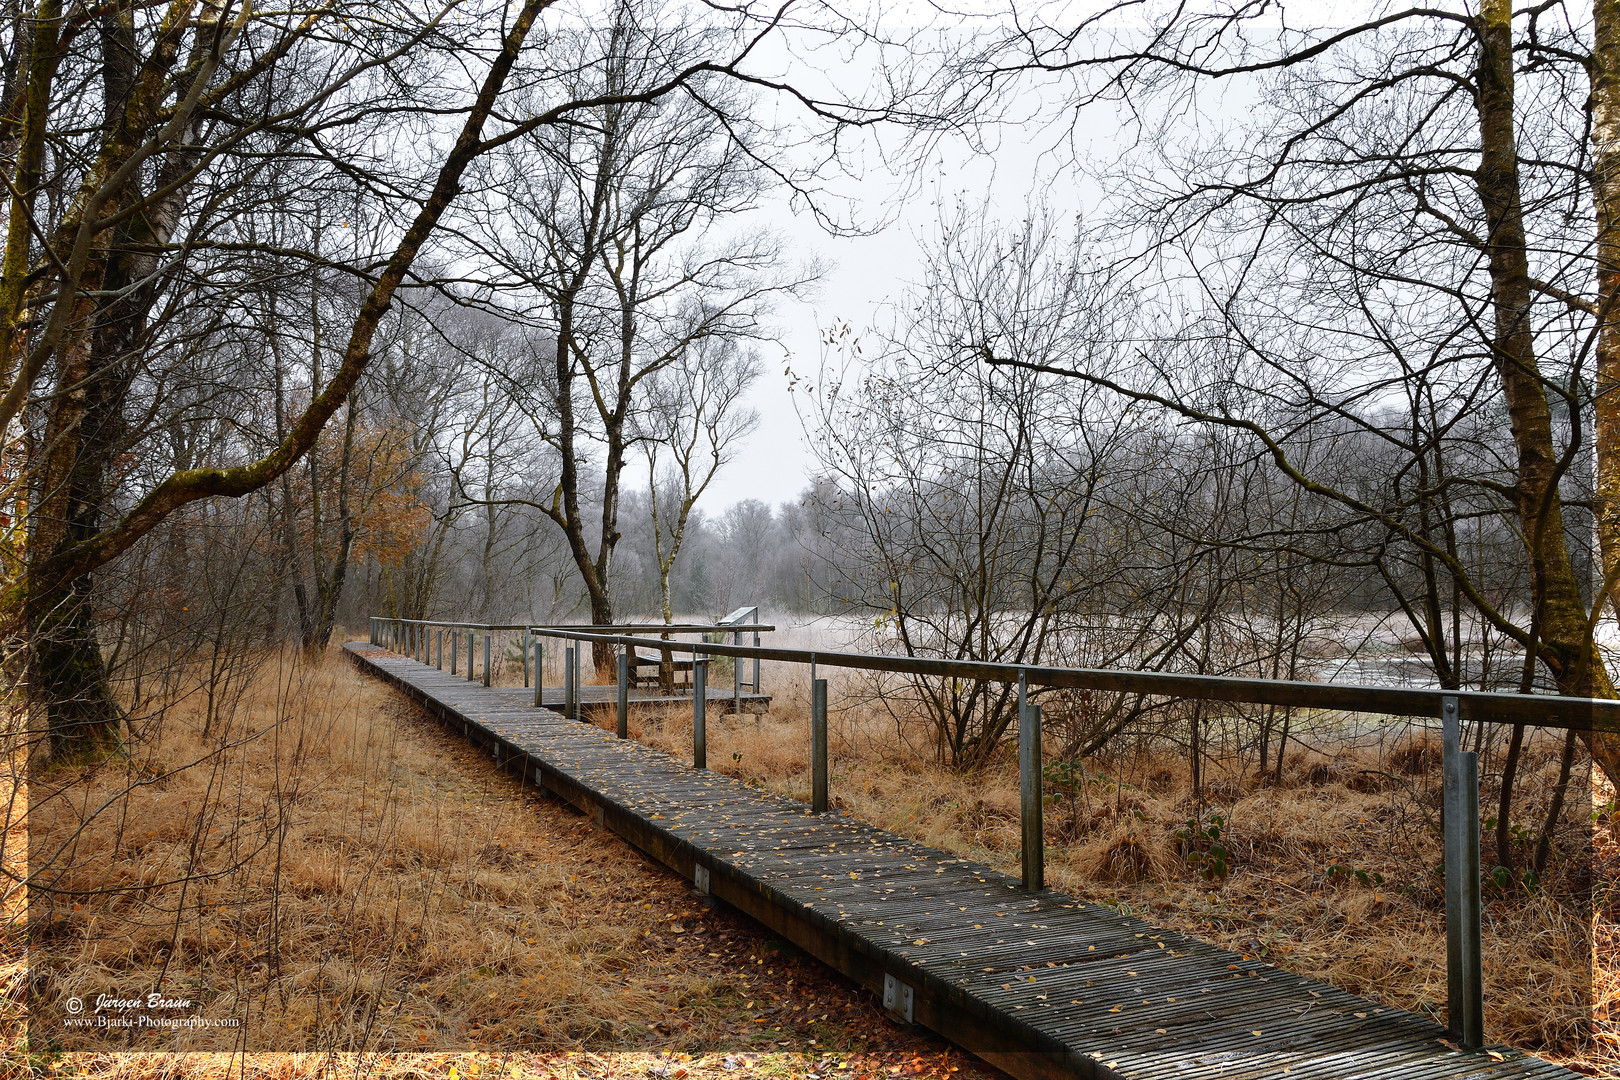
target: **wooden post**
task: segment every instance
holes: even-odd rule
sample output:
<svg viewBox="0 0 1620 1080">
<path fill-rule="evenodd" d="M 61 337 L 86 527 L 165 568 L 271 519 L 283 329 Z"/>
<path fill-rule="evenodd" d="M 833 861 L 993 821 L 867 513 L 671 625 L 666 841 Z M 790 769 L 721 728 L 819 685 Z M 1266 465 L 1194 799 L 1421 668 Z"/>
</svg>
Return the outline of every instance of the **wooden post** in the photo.
<svg viewBox="0 0 1620 1080">
<path fill-rule="evenodd" d="M 828 684 L 826 679 L 812 679 L 811 719 L 811 745 L 813 774 L 812 785 L 812 810 L 816 813 L 825 813 L 828 808 L 828 751 L 827 706 Z"/>
<path fill-rule="evenodd" d="M 482 683 L 486 687 L 491 686 L 492 672 L 491 655 L 493 634 L 486 630 L 483 641 L 483 663 L 484 667 Z"/>
<path fill-rule="evenodd" d="M 628 706 L 629 660 L 628 650 L 620 650 L 617 661 L 617 738 L 624 739 L 628 737 Z"/>
<path fill-rule="evenodd" d="M 743 660 L 740 656 L 733 658 L 734 678 L 734 715 L 741 717 L 742 712 L 740 699 L 741 695 Z M 735 646 L 741 646 L 741 631 L 735 631 L 733 637 Z"/>
<path fill-rule="evenodd" d="M 1481 908 L 1477 754 L 1462 751 L 1458 698 L 1448 695 L 1442 699 L 1443 743 L 1443 808 L 1448 978 L 1448 1029 L 1464 1049 L 1476 1049 L 1483 1045 L 1483 988 L 1481 958 Z"/>
<path fill-rule="evenodd" d="M 450 652 L 450 660 L 449 673 L 453 676 L 457 673 L 458 667 L 458 647 L 459 635 L 453 630 L 449 631 L 451 651 Z"/>
<path fill-rule="evenodd" d="M 543 707 L 543 650 L 542 639 L 536 635 L 533 640 L 534 687 L 535 691 L 534 700 L 535 708 Z"/>
<path fill-rule="evenodd" d="M 1039 705 L 1027 703 L 1027 685 L 1021 672 L 1019 684 L 1019 744 L 1023 886 L 1027 891 L 1038 892 L 1044 888 L 1044 837 L 1042 787 L 1042 759 Z"/>
<path fill-rule="evenodd" d="M 472 631 L 468 631 L 467 662 L 467 681 L 473 681 L 475 678 L 475 650 L 476 634 Z"/>
<path fill-rule="evenodd" d="M 573 645 L 568 645 L 564 651 L 564 716 L 569 719 L 576 719 L 575 704 L 575 658 L 576 650 Z"/>
<path fill-rule="evenodd" d="M 435 667 L 439 670 L 443 671 L 444 651 L 444 630 L 441 628 L 435 631 L 436 655 Z"/>
<path fill-rule="evenodd" d="M 525 628 L 522 641 L 523 671 L 523 685 L 526 689 L 530 684 L 529 639 L 529 634 Z"/>
<path fill-rule="evenodd" d="M 693 760 L 695 768 L 706 769 L 706 678 L 707 658 L 698 658 L 694 650 L 692 678 L 694 697 L 693 715 L 694 731 L 694 743 Z"/>
</svg>

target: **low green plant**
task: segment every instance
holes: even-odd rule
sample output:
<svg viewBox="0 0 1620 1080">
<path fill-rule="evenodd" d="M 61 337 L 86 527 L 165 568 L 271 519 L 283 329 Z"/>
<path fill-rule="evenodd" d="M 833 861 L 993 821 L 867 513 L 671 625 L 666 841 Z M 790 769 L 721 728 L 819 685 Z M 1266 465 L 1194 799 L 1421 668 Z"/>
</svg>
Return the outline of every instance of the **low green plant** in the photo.
<svg viewBox="0 0 1620 1080">
<path fill-rule="evenodd" d="M 1382 886 L 1386 880 L 1381 873 L 1368 871 L 1336 860 L 1327 866 L 1326 871 L 1327 880 L 1331 884 L 1346 883 L 1354 881 L 1364 886 Z"/>
<path fill-rule="evenodd" d="M 1208 881 L 1222 881 L 1228 878 L 1230 851 L 1221 839 L 1226 823 L 1221 815 L 1211 815 L 1206 824 L 1196 817 L 1188 819 L 1184 827 L 1177 829 L 1174 835 L 1182 858 Z"/>
</svg>

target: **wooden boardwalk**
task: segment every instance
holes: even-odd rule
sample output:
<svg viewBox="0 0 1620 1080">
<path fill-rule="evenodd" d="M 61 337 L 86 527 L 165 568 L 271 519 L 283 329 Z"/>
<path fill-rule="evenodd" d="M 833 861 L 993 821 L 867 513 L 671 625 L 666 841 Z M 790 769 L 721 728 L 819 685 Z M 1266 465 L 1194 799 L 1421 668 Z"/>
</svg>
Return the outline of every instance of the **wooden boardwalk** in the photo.
<svg viewBox="0 0 1620 1080">
<path fill-rule="evenodd" d="M 696 770 L 666 754 L 532 705 L 532 691 L 483 687 L 361 642 L 344 646 L 362 668 L 392 683 L 494 754 L 497 764 L 558 795 L 678 872 L 850 977 L 886 997 L 884 1003 L 1019 1077 L 1242 1078 L 1457 1080 L 1464 1078 L 1574 1077 L 1573 1073 L 1503 1046 L 1465 1053 L 1448 1046 L 1444 1029 L 1428 1021 L 1057 892 L 1025 893 L 1016 879 L 834 813 L 813 816 L 805 804 L 756 790 L 717 773 Z"/>
</svg>

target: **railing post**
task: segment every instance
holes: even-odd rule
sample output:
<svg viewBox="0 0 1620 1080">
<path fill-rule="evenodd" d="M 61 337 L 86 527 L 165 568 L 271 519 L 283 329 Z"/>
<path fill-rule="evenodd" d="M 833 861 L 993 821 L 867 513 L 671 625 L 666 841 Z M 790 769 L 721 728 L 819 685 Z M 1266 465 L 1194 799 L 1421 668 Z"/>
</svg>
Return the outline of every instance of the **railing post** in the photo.
<svg viewBox="0 0 1620 1080">
<path fill-rule="evenodd" d="M 698 658 L 694 650 L 692 679 L 694 695 L 693 715 L 694 731 L 693 758 L 694 768 L 706 769 L 706 674 L 708 658 Z"/>
<path fill-rule="evenodd" d="M 582 709 L 581 690 L 583 683 L 583 657 L 585 649 L 582 643 L 576 639 L 573 654 L 573 673 L 572 677 L 573 693 L 573 700 L 572 719 L 578 721 L 582 720 Z"/>
<path fill-rule="evenodd" d="M 743 658 L 739 656 L 733 658 L 734 680 L 734 707 L 733 714 L 740 717 L 742 712 L 740 699 L 741 695 L 743 662 Z M 734 646 L 741 647 L 741 631 L 735 631 L 733 637 Z"/>
<path fill-rule="evenodd" d="M 458 667 L 458 650 L 459 634 L 454 630 L 450 630 L 449 633 L 451 650 L 450 651 L 450 660 L 449 673 L 453 676 L 457 673 Z"/>
<path fill-rule="evenodd" d="M 534 674 L 534 706 L 538 708 L 543 706 L 543 650 L 542 639 L 537 636 L 532 639 Z"/>
<path fill-rule="evenodd" d="M 624 739 L 628 737 L 628 695 L 629 673 L 629 655 L 627 650 L 621 648 L 617 658 L 617 738 Z"/>
<path fill-rule="evenodd" d="M 564 650 L 564 716 L 569 719 L 575 719 L 575 656 L 576 650 L 573 645 L 567 645 Z"/>
<path fill-rule="evenodd" d="M 522 640 L 523 674 L 523 685 L 526 689 L 530 684 L 529 634 L 525 628 Z"/>
<path fill-rule="evenodd" d="M 1480 850 L 1477 754 L 1461 750 L 1461 730 L 1458 697 L 1448 695 L 1442 698 L 1445 876 L 1448 979 L 1448 1028 L 1461 1047 L 1472 1050 L 1483 1045 L 1483 992 L 1481 942 Z"/>
<path fill-rule="evenodd" d="M 761 660 L 756 656 L 753 660 L 753 679 L 752 688 L 755 695 L 761 694 Z M 756 649 L 760 646 L 760 638 L 759 633 L 756 629 L 753 633 L 753 644 Z M 756 610 L 754 621 L 758 624 L 759 618 Z"/>
<path fill-rule="evenodd" d="M 828 746 L 827 713 L 828 684 L 826 679 L 812 679 L 811 709 L 812 798 L 812 810 L 816 813 L 825 813 L 828 808 Z"/>
<path fill-rule="evenodd" d="M 484 637 L 483 662 L 484 666 L 482 683 L 486 688 L 492 685 L 492 663 L 491 658 L 493 633 L 486 630 Z"/>
<path fill-rule="evenodd" d="M 467 661 L 467 681 L 474 681 L 476 664 L 475 653 L 476 633 L 468 630 Z"/>
<path fill-rule="evenodd" d="M 438 670 L 443 670 L 444 652 L 444 631 L 442 627 L 435 631 L 435 648 L 436 656 L 435 665 Z"/>
<path fill-rule="evenodd" d="M 1044 839 L 1042 781 L 1041 718 L 1040 705 L 1027 703 L 1027 687 L 1024 675 L 1020 673 L 1018 697 L 1018 713 L 1022 848 L 1022 880 L 1025 889 L 1034 892 L 1044 889 Z"/>
</svg>

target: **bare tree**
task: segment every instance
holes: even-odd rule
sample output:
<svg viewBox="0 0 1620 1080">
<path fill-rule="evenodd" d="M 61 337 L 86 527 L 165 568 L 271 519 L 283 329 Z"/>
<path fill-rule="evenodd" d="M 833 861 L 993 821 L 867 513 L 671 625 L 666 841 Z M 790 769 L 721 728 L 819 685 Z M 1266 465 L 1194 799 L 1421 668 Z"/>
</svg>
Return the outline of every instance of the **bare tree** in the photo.
<svg viewBox="0 0 1620 1080">
<path fill-rule="evenodd" d="M 1133 116 L 1163 118 L 1105 181 L 1114 197 L 1121 271 L 1163 283 L 1164 317 L 1177 338 L 1143 347 L 1138 370 L 1105 372 L 1079 363 L 1040 365 L 1195 422 L 1225 426 L 1252 439 L 1286 476 L 1345 515 L 1383 530 L 1454 587 L 1462 602 L 1541 664 L 1563 694 L 1613 697 L 1609 673 L 1591 641 L 1595 598 L 1583 571 L 1580 461 L 1593 452 L 1593 413 L 1613 404 L 1592 396 L 1594 352 L 1601 380 L 1612 377 L 1607 314 L 1615 297 L 1593 292 L 1594 251 L 1614 252 L 1612 208 L 1599 212 L 1603 239 L 1589 209 L 1588 155 L 1609 161 L 1612 130 L 1587 124 L 1588 78 L 1596 80 L 1596 101 L 1612 98 L 1611 12 L 1591 20 L 1572 4 L 1536 9 L 1515 28 L 1512 10 L 1501 0 L 1487 0 L 1476 12 L 1398 9 L 1332 31 L 1281 28 L 1261 8 L 1176 8 L 1148 26 L 1110 24 L 1108 11 L 1044 12 L 1014 32 L 984 35 L 976 60 L 957 70 L 947 94 L 977 109 L 1025 76 L 1069 78 L 1065 108 L 1128 101 Z M 1300 468 L 1285 436 L 1313 423 L 1349 423 L 1399 453 L 1398 484 L 1357 490 Z M 1457 509 L 1453 521 L 1478 512 L 1481 502 L 1518 535 L 1525 572 L 1520 610 L 1503 609 L 1457 553 L 1434 512 L 1449 498 Z M 1254 95 L 1256 106 L 1237 119 L 1197 115 L 1201 87 L 1225 80 Z M 1459 420 L 1486 409 L 1495 422 L 1487 456 L 1436 453 L 1459 432 Z M 1588 738 L 1596 762 L 1620 779 L 1620 733 Z M 1601 508 L 1612 495 L 1601 488 L 1616 450 L 1599 419 L 1597 453 Z M 1416 408 L 1392 424 L 1384 409 L 1389 397 L 1418 399 Z M 1177 125 L 1191 112 L 1211 133 Z M 991 363 L 1022 363 L 1017 357 L 986 351 Z"/>
<path fill-rule="evenodd" d="M 137 5 L 121 6 L 101 21 L 98 41 L 66 25 L 59 5 L 44 4 L 33 22 L 21 144 L 0 295 L 0 346 L 6 359 L 0 426 L 26 416 L 27 466 L 6 495 L 31 523 L 26 549 L 8 551 L 7 579 L 28 647 L 28 684 L 57 753 L 115 736 L 120 712 L 108 689 L 91 610 L 92 571 L 123 552 L 182 505 L 213 496 L 247 494 L 275 481 L 309 450 L 365 369 L 373 337 L 399 285 L 455 196 L 466 168 L 485 148 L 485 125 L 545 0 L 533 0 L 491 34 L 446 35 L 436 20 L 383 27 L 345 52 L 324 30 L 350 16 L 369 22 L 363 12 L 325 8 L 309 16 L 281 15 L 252 20 L 247 6 L 177 2 L 159 13 Z M 157 350 L 150 316 L 196 264 L 191 260 L 223 214 L 240 212 L 241 200 L 196 198 L 210 187 L 240 190 L 252 179 L 252 159 L 290 128 L 308 138 L 325 126 L 353 125 L 338 99 L 370 75 L 447 49 L 468 57 L 482 54 L 486 70 L 473 99 L 454 102 L 464 119 L 453 144 L 403 205 L 399 229 L 350 325 L 349 340 L 332 372 L 270 452 L 255 460 L 173 471 L 128 500 L 115 499 L 117 458 L 137 447 L 126 427 L 132 392 Z M 48 179 L 38 171 L 55 121 L 68 134 Z M 98 69 L 101 97 L 75 94 L 73 71 Z M 37 199 L 53 187 L 77 192 L 39 214 Z"/>
<path fill-rule="evenodd" d="M 743 397 L 758 377 L 758 356 L 730 339 L 706 339 L 698 341 L 675 365 L 662 370 L 649 383 L 651 400 L 640 422 L 640 446 L 646 462 L 653 551 L 658 577 L 661 612 L 666 625 L 673 622 L 670 585 L 671 568 L 680 554 L 693 508 L 716 476 L 730 460 L 738 443 L 758 427 L 758 413 L 743 405 Z M 672 656 L 666 650 L 659 675 L 666 688 L 672 679 Z"/>
<path fill-rule="evenodd" d="M 572 93 L 616 98 L 571 126 L 551 128 L 512 143 L 488 165 L 501 198 L 488 206 L 479 249 L 501 275 L 519 282 L 540 301 L 534 317 L 554 336 L 554 372 L 529 386 L 520 398 L 538 436 L 555 450 L 559 474 L 548 496 L 529 502 L 561 529 L 587 592 L 593 623 L 614 622 L 613 568 L 619 540 L 622 477 L 633 450 L 637 415 L 647 407 L 649 382 L 714 341 L 765 337 L 762 319 L 774 298 L 797 291 L 806 277 L 783 274 L 777 240 L 765 233 L 740 234 L 716 241 L 729 218 L 756 205 L 768 177 L 733 118 L 745 115 L 746 101 L 737 91 L 705 85 L 703 97 L 651 98 L 647 90 L 667 79 L 668 66 L 715 47 L 703 31 L 682 39 L 655 31 L 641 5 L 617 3 L 611 25 L 574 42 L 582 61 Z M 611 663 L 610 649 L 597 647 L 597 667 Z"/>
<path fill-rule="evenodd" d="M 1063 232 L 1054 215 L 1034 213 L 1022 226 L 1004 231 L 965 213 L 947 221 L 930 255 L 926 279 L 901 310 L 901 326 L 857 383 L 824 369 L 808 421 L 823 472 L 834 484 L 816 492 L 816 510 L 846 601 L 870 612 L 890 644 L 906 653 L 1008 662 L 1199 668 L 1230 662 L 1211 648 L 1208 636 L 1232 579 L 1219 565 L 1225 550 L 1208 532 L 1224 516 L 1208 452 L 1180 453 L 1175 432 L 1157 432 L 1130 412 L 1110 409 L 1107 395 L 1030 371 L 989 369 L 979 362 L 988 342 L 1035 365 L 1074 355 L 1095 355 L 1103 365 L 1130 335 L 1132 304 L 1089 270 L 1079 238 Z M 1016 716 L 1010 689 L 971 681 L 914 680 L 909 697 L 934 720 L 934 750 L 939 758 L 970 769 L 996 753 Z M 1064 700 L 1048 695 L 1073 753 L 1092 751 L 1154 706 L 1138 698 Z M 1145 467 L 1175 454 L 1194 465 L 1179 481 L 1161 468 L 1147 484 Z M 1146 500 L 1161 501 L 1175 521 L 1159 524 Z M 829 340 L 853 355 L 860 351 L 841 328 Z"/>
</svg>

